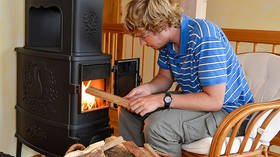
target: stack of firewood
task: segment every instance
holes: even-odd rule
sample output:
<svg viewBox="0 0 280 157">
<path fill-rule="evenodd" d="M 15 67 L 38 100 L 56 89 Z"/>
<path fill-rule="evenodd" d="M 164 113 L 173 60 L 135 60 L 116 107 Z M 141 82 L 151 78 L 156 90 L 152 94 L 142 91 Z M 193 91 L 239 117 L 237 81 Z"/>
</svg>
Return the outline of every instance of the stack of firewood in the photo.
<svg viewBox="0 0 280 157">
<path fill-rule="evenodd" d="M 70 147 L 66 153 L 64 157 L 171 157 L 163 153 L 156 151 L 148 144 L 144 144 L 144 147 L 138 147 L 134 142 L 128 141 L 124 141 L 122 137 L 118 137 L 112 136 L 103 141 L 97 142 L 93 144 L 92 144 L 85 148 L 82 144 L 75 144 Z"/>
</svg>

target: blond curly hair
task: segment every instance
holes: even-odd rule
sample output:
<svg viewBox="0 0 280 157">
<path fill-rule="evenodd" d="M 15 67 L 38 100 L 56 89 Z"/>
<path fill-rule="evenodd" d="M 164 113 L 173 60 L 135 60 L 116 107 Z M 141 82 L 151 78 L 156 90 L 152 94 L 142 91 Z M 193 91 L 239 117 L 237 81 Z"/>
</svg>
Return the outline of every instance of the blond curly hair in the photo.
<svg viewBox="0 0 280 157">
<path fill-rule="evenodd" d="M 127 30 L 131 33 L 135 35 L 136 34 L 144 34 L 146 30 L 147 31 L 151 31 L 155 33 L 157 32 L 161 32 L 163 30 L 167 27 L 174 27 L 178 28 L 180 25 L 180 21 L 182 17 L 182 13 L 181 0 L 131 0 L 127 5 L 127 12 L 124 20 L 124 24 Z"/>
</svg>

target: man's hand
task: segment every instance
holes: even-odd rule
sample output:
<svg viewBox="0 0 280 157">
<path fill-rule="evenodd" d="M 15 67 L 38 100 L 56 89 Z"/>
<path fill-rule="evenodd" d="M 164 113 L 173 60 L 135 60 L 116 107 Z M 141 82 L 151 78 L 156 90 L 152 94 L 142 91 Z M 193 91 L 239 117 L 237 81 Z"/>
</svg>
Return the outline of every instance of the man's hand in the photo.
<svg viewBox="0 0 280 157">
<path fill-rule="evenodd" d="M 153 94 L 155 93 L 159 93 L 168 90 L 171 86 L 173 82 L 173 79 L 170 70 L 160 68 L 158 73 L 153 79 L 153 80 L 148 83 L 142 85 L 135 88 L 124 97 L 125 99 L 129 100 L 129 111 L 134 112 L 143 116 L 147 113 L 151 112 L 155 110 L 160 107 L 164 106 L 163 100 L 164 94 Z"/>
<path fill-rule="evenodd" d="M 137 87 L 130 91 L 124 98 L 129 100 L 133 100 L 137 98 L 145 96 L 150 95 L 152 94 L 151 90 L 148 84 L 144 84 L 142 85 Z"/>
<path fill-rule="evenodd" d="M 137 98 L 129 101 L 130 111 L 135 112 L 135 113 L 140 115 L 143 116 L 148 113 L 154 111 L 160 107 L 162 107 L 164 106 L 163 99 L 164 94 L 153 94 L 155 95 L 151 95 L 140 97 Z"/>
</svg>

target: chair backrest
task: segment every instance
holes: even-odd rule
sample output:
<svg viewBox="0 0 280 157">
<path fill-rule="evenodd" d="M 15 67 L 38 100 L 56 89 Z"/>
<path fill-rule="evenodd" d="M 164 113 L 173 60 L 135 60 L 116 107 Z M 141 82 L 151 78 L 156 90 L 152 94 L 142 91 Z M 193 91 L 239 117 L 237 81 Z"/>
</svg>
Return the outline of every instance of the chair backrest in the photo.
<svg viewBox="0 0 280 157">
<path fill-rule="evenodd" d="M 280 99 L 280 74 L 278 70 L 280 66 L 280 56 L 275 54 L 262 52 L 252 53 L 238 54 L 238 58 L 243 69 L 250 88 L 252 92 L 256 102 L 266 102 Z M 272 110 L 266 112 L 264 110 L 261 116 L 260 113 L 255 113 L 254 117 L 258 117 L 256 116 L 259 115 L 259 119 L 252 125 L 251 132 L 249 137 L 256 138 L 258 133 L 260 133 L 263 135 L 259 137 L 260 139 L 260 144 L 266 145 L 268 146 L 273 137 L 277 134 L 280 129 L 280 125 L 278 125 L 280 118 L 280 113 L 275 113 L 275 115 L 272 119 L 263 130 L 262 126 L 267 117 L 270 115 Z M 248 124 L 255 120 L 252 117 Z M 248 131 L 249 125 L 248 125 L 246 130 Z"/>
<path fill-rule="evenodd" d="M 248 154 L 253 153 L 260 144 L 264 145 L 268 145 L 271 140 L 277 133 L 280 129 L 280 125 L 278 125 L 280 118 L 280 73 L 277 71 L 280 66 L 280 56 L 270 53 L 256 53 L 249 53 L 239 54 L 238 57 L 240 63 L 244 71 L 246 79 L 248 83 L 256 102 L 260 102 L 245 105 L 231 112 L 222 122 L 217 129 L 212 142 L 210 151 L 209 156 L 220 156 L 221 152 L 222 145 L 226 138 L 229 132 L 232 131 L 230 138 L 225 151 L 225 155 L 229 155 L 231 153 L 232 145 L 234 144 L 235 138 L 240 127 L 244 120 L 250 115 L 255 115 L 250 120 L 246 129 L 244 137 L 241 143 L 237 154 L 242 154 L 247 146 L 249 150 Z M 250 139 L 253 139 L 251 144 L 247 141 Z"/>
<path fill-rule="evenodd" d="M 240 63 L 245 73 L 246 78 L 255 100 L 255 102 L 265 102 L 280 99 L 280 73 L 278 70 L 280 66 L 280 56 L 275 54 L 263 52 L 255 52 L 253 53 L 247 53 L 239 54 L 238 57 Z"/>
</svg>

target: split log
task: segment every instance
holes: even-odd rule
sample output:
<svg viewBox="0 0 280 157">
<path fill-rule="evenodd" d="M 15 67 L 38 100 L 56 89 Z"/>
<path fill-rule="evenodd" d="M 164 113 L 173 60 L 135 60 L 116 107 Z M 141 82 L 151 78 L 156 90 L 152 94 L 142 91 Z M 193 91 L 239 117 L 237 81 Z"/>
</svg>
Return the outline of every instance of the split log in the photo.
<svg viewBox="0 0 280 157">
<path fill-rule="evenodd" d="M 120 144 L 124 141 L 122 137 L 120 136 L 121 137 L 117 137 L 111 141 L 107 142 L 108 143 L 104 143 L 106 144 L 101 147 L 101 148 L 104 152 L 105 151 L 111 148 Z"/>
<path fill-rule="evenodd" d="M 154 157 L 149 153 L 150 152 L 146 150 L 142 147 L 139 147 L 134 143 L 131 141 L 127 141 L 123 142 L 123 145 L 136 157 Z"/>
<path fill-rule="evenodd" d="M 106 156 L 103 151 L 104 150 L 102 150 L 98 148 L 97 149 L 93 151 L 84 157 L 106 157 Z"/>
<path fill-rule="evenodd" d="M 149 144 L 145 143 L 144 146 L 145 149 L 154 157 L 160 157 Z"/>
<path fill-rule="evenodd" d="M 108 157 L 136 157 L 131 153 L 121 144 L 120 144 L 116 146 L 110 149 L 109 149 L 103 153 Z"/>
<path fill-rule="evenodd" d="M 77 143 L 78 144 L 74 144 L 70 147 L 69 148 L 65 154 L 66 154 L 65 157 L 69 157 L 74 156 L 72 157 L 79 156 L 83 155 L 83 152 L 82 152 L 86 147 L 84 145 Z"/>
<path fill-rule="evenodd" d="M 121 143 L 117 145 L 116 146 L 109 149 L 104 152 L 107 157 L 136 157 L 128 151 L 122 143 Z M 114 136 L 110 136 L 112 137 L 109 137 L 105 139 L 105 143 L 107 143 L 111 141 L 116 139 L 118 137 Z"/>
<path fill-rule="evenodd" d="M 130 141 L 124 141 L 122 137 L 118 137 L 112 136 L 110 137 L 105 139 L 105 141 L 100 141 L 93 144 L 92 144 L 86 148 L 81 144 L 75 144 L 70 147 L 64 157 L 171 157 L 167 155 L 166 154 L 155 151 L 149 144 L 144 144 L 144 147 L 138 147 L 134 142 Z"/>
<path fill-rule="evenodd" d="M 104 141 L 100 141 L 92 144 L 90 145 L 86 148 L 81 144 L 75 144 L 70 147 L 67 151 L 65 156 L 63 157 L 77 157 L 81 156 L 90 157 L 101 157 L 105 156 L 104 152 L 109 149 L 118 145 L 122 142 L 123 142 L 123 138 L 121 137 L 117 137 L 112 140 L 106 143 Z"/>
<path fill-rule="evenodd" d="M 95 149 L 99 148 L 102 150 L 104 150 L 100 148 L 106 144 L 105 143 L 102 139 L 102 141 L 97 142 L 90 145 L 86 148 L 83 150 L 83 155 L 85 155 L 89 154 L 95 150 Z"/>
<path fill-rule="evenodd" d="M 90 87 L 86 89 L 86 91 L 87 93 L 98 97 L 111 102 L 121 106 L 125 108 L 129 108 L 128 104 L 128 100 L 125 99 L 116 95 L 110 94 L 112 93 L 105 92 L 96 88 L 92 87 Z"/>
</svg>

